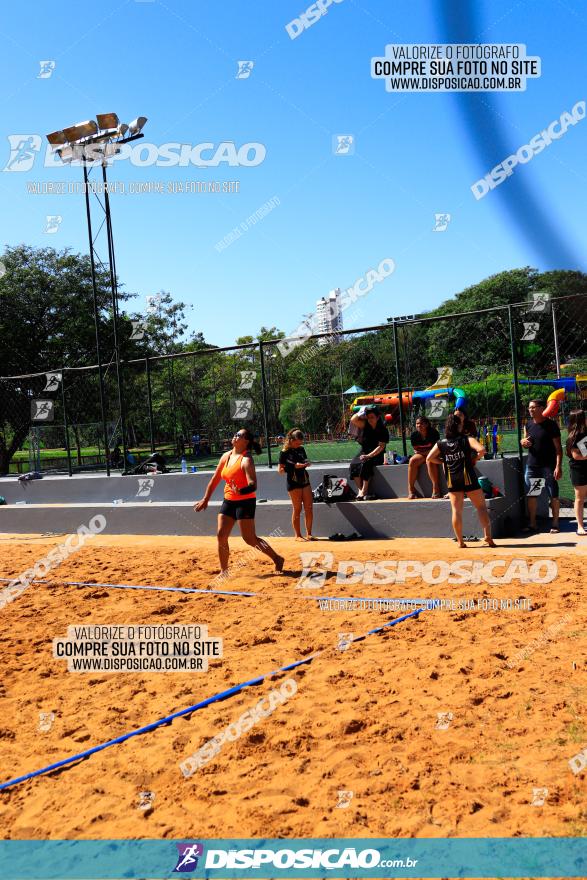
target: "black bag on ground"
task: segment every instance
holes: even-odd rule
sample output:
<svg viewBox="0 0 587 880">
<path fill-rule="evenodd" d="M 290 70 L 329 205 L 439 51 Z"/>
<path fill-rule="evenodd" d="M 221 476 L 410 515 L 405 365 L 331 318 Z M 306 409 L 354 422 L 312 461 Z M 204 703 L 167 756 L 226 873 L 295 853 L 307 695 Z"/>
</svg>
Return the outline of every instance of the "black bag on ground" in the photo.
<svg viewBox="0 0 587 880">
<path fill-rule="evenodd" d="M 313 491 L 313 503 L 322 503 L 326 501 L 326 499 L 323 485 L 320 483 Z"/>
<path fill-rule="evenodd" d="M 356 496 L 347 479 L 334 474 L 327 474 L 323 476 L 322 485 L 318 487 L 314 494 L 315 496 L 318 489 L 322 489 L 323 498 L 321 499 L 327 503 L 341 502 L 346 501 L 354 501 Z"/>
</svg>

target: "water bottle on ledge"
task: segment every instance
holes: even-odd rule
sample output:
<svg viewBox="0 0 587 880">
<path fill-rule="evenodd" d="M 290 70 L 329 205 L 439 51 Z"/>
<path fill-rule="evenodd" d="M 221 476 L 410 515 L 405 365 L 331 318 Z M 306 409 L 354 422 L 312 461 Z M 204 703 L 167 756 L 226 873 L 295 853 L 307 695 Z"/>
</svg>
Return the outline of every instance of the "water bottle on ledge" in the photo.
<svg viewBox="0 0 587 880">
<path fill-rule="evenodd" d="M 187 461 L 186 461 L 185 457 L 181 459 L 181 471 L 182 473 L 186 473 L 188 472 L 187 465 Z"/>
</svg>

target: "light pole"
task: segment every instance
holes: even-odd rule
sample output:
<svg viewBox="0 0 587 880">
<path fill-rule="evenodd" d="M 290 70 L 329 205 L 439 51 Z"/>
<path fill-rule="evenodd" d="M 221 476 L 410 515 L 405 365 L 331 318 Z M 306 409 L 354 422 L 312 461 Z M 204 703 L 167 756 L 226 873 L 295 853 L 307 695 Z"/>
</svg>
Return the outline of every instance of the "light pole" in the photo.
<svg viewBox="0 0 587 880">
<path fill-rule="evenodd" d="M 120 152 L 121 145 L 143 137 L 142 130 L 147 121 L 146 117 L 138 117 L 129 124 L 121 123 L 116 113 L 97 114 L 96 120 L 89 120 L 48 134 L 47 139 L 60 159 L 66 164 L 81 163 L 83 170 L 93 294 L 93 300 L 99 380 L 100 406 L 105 448 L 107 474 L 110 475 L 109 458 L 110 446 L 108 442 L 100 333 L 95 262 L 97 257 L 101 265 L 105 265 L 96 252 L 92 230 L 90 200 L 90 187 L 87 168 L 100 163 L 102 170 L 104 204 L 97 200 L 104 212 L 107 236 L 108 263 L 113 321 L 113 336 L 124 465 L 126 468 L 127 458 L 126 425 L 122 370 L 119 347 L 119 318 L 117 281 L 110 207 L 106 169 L 110 158 Z"/>
</svg>

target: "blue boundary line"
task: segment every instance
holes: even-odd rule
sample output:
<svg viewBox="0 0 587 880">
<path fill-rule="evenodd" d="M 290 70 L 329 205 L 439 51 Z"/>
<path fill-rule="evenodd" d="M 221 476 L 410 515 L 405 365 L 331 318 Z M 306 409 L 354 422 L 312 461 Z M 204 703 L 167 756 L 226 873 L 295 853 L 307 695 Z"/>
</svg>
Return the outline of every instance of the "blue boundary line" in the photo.
<svg viewBox="0 0 587 880">
<path fill-rule="evenodd" d="M 87 758 L 96 753 L 114 745 L 119 744 L 133 737 L 150 732 L 161 726 L 169 724 L 175 719 L 192 713 L 209 705 L 237 694 L 247 687 L 258 684 L 278 673 L 292 670 L 302 665 L 310 663 L 323 653 L 325 648 L 307 657 L 293 662 L 227 689 L 187 708 L 171 714 L 152 723 L 79 753 L 0 784 L 0 791 L 4 791 L 20 783 L 58 769 Z M 369 635 L 376 633 L 422 613 L 422 608 L 384 624 L 350 640 L 350 642 L 362 641 Z"/>
<path fill-rule="evenodd" d="M 228 591 L 205 589 L 174 587 L 166 586 L 144 585 L 133 585 L 104 583 L 84 582 L 70 582 L 61 580 L 33 579 L 31 583 L 49 584 L 60 585 L 86 587 L 101 587 L 115 589 L 129 589 L 159 591 L 167 591 L 187 593 L 218 595 L 241 596 L 249 597 L 258 595 L 258 593 L 237 591 Z M 0 578 L 0 582 L 10 582 L 16 578 Z"/>
<path fill-rule="evenodd" d="M 148 585 L 135 585 L 87 582 L 70 582 L 57 579 L 53 580 L 47 579 L 33 579 L 31 583 L 49 584 L 84 587 L 99 587 L 115 589 L 129 589 L 159 591 L 166 591 L 197 594 L 222 595 L 252 597 L 261 596 L 265 598 L 272 598 L 255 592 L 202 589 L 195 588 Z M 365 601 L 382 602 L 425 603 L 429 604 L 440 601 L 436 599 L 423 599 L 387 597 L 343 596 L 321 596 L 315 595 L 305 596 L 293 597 L 299 600 L 312 600 L 321 601 L 325 600 L 340 601 Z M 0 577 L 0 582 L 11 582 L 15 578 L 8 578 Z"/>
</svg>

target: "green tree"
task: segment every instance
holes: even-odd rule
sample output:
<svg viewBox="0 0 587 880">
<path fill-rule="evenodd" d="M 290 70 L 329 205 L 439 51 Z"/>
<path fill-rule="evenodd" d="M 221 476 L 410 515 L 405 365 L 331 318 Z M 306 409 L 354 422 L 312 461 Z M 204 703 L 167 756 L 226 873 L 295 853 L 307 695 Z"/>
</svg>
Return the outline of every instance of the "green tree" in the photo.
<svg viewBox="0 0 587 880">
<path fill-rule="evenodd" d="M 318 423 L 320 415 L 320 405 L 317 399 L 309 395 L 308 391 L 304 390 L 299 390 L 294 393 L 283 400 L 279 412 L 279 417 L 281 422 L 286 430 L 290 430 L 295 427 L 303 427 L 303 429 L 311 432 L 316 430 L 320 427 Z"/>
<path fill-rule="evenodd" d="M 6 272 L 0 279 L 0 376 L 27 374 L 96 363 L 95 334 L 91 269 L 89 256 L 74 254 L 68 249 L 61 251 L 21 245 L 7 248 L 2 257 Z M 31 425 L 30 408 L 32 398 L 43 393 L 44 381 L 44 376 L 10 382 L 0 380 L 0 473 L 7 473 L 13 454 L 22 447 Z M 109 280 L 106 273 L 97 269 L 97 297 L 100 316 L 100 327 L 106 358 L 111 347 L 112 333 Z M 77 415 L 80 420 L 99 421 L 98 395 L 87 395 L 88 387 L 86 382 L 79 397 Z M 60 395 L 56 392 L 44 396 L 54 396 L 56 420 L 62 417 Z M 126 300 L 129 296 L 122 292 L 121 299 Z M 73 398 L 68 394 L 68 401 L 73 405 Z"/>
<path fill-rule="evenodd" d="M 0 377 L 40 374 L 17 380 L 0 379 L 0 473 L 6 473 L 14 453 L 23 446 L 31 426 L 31 399 L 41 396 L 54 397 L 55 428 L 43 428 L 43 436 L 64 440 L 61 389 L 44 394 L 45 372 L 71 368 L 63 374 L 68 420 L 81 464 L 81 444 L 102 442 L 98 368 L 80 369 L 97 363 L 91 263 L 89 256 L 46 248 L 37 249 L 24 245 L 7 248 L 2 257 L 6 272 L 0 279 Z M 119 346 L 130 439 L 134 442 L 145 439 L 148 429 L 144 364 L 130 364 L 133 359 L 181 349 L 186 328 L 183 303 L 174 303 L 170 294 L 162 292 L 159 308 L 152 314 L 130 309 L 121 312 L 118 326 Z M 106 419 L 112 426 L 119 422 L 118 399 L 115 378 L 113 320 L 109 274 L 97 266 L 96 271 L 98 315 L 105 389 Z M 146 320 L 146 333 L 142 340 L 132 340 L 133 331 L 132 320 Z M 163 395 L 173 389 L 173 376 L 167 376 L 161 387 L 156 389 L 158 405 Z M 137 297 L 127 292 L 119 282 L 118 298 L 122 307 Z M 159 406 L 169 420 L 174 408 Z M 191 344 L 205 344 L 195 336 Z"/>
</svg>

